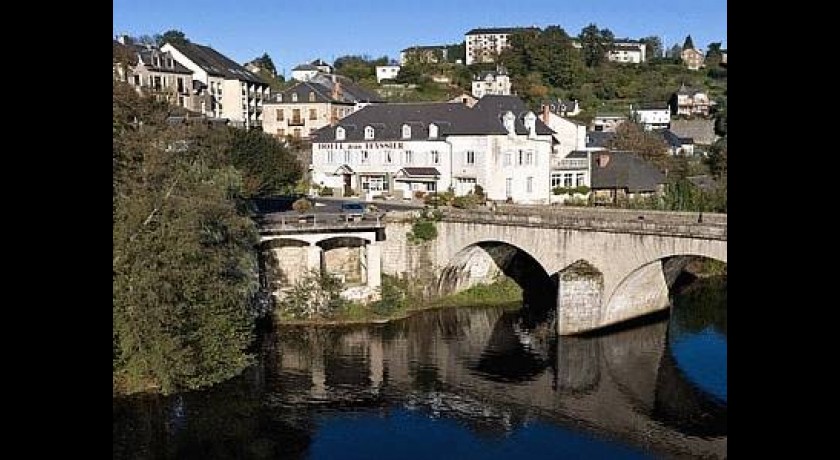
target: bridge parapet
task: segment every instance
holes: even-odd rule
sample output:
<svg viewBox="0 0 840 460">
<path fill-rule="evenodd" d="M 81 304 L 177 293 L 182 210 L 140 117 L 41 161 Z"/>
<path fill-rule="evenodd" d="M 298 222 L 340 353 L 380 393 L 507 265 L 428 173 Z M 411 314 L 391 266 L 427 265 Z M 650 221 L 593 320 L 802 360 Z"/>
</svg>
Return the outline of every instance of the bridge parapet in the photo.
<svg viewBox="0 0 840 460">
<path fill-rule="evenodd" d="M 448 209 L 443 212 L 443 220 L 454 222 L 466 222 L 531 227 L 568 228 L 578 230 L 586 230 L 669 236 L 674 236 L 723 240 L 727 239 L 726 214 L 702 214 L 702 221 L 699 213 L 675 213 L 648 211 L 614 210 L 561 210 L 544 211 L 536 208 L 524 209 L 505 209 L 500 211 Z"/>
<path fill-rule="evenodd" d="M 346 214 L 315 213 L 307 214 L 294 214 L 278 213 L 263 216 L 259 222 L 262 233 L 290 232 L 295 233 L 315 231 L 380 228 L 384 227 L 383 214 L 367 214 L 361 217 L 353 218 Z"/>
</svg>

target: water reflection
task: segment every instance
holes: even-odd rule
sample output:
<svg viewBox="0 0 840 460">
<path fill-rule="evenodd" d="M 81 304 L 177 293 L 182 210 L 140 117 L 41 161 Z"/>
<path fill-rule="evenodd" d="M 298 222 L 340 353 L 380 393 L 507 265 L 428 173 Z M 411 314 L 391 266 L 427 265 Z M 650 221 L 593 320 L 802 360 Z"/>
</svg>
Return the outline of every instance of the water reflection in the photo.
<svg viewBox="0 0 840 460">
<path fill-rule="evenodd" d="M 212 389 L 171 398 L 127 398 L 114 400 L 114 458 L 523 458 L 546 453 L 556 456 L 635 458 L 726 457 L 725 361 L 723 373 L 724 395 L 722 399 L 692 376 L 721 374 L 720 362 L 715 369 L 679 355 L 677 348 L 712 329 L 722 331 L 725 356 L 725 314 L 710 312 L 726 305 L 676 299 L 670 330 L 668 319 L 598 336 L 557 339 L 549 323 L 531 321 L 522 311 L 487 308 L 432 311 L 398 323 L 367 327 L 319 328 L 281 327 L 263 338 L 261 364 L 238 378 Z M 698 317 L 714 319 L 703 326 Z"/>
</svg>

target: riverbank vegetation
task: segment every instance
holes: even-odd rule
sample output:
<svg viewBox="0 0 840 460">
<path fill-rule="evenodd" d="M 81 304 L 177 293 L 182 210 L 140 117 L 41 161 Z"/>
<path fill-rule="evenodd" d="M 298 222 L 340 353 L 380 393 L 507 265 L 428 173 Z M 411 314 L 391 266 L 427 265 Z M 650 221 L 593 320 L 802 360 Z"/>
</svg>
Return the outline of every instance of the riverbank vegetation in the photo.
<svg viewBox="0 0 840 460">
<path fill-rule="evenodd" d="M 340 298 L 341 284 L 336 278 L 312 272 L 303 276 L 277 305 L 275 312 L 275 319 L 284 323 L 314 323 L 318 324 L 364 322 L 377 322 L 403 318 L 415 312 L 437 308 L 476 306 L 503 306 L 516 304 L 522 300 L 522 289 L 510 278 L 502 276 L 490 284 L 479 284 L 458 293 L 431 299 L 424 296 L 422 287 L 406 279 L 383 274 L 379 300 L 369 303 L 349 301 Z"/>
<path fill-rule="evenodd" d="M 301 167 L 278 141 L 260 131 L 249 131 L 200 122 L 172 124 L 170 116 L 179 111 L 149 94 L 140 94 L 128 84 L 115 80 L 113 88 L 113 306 L 113 384 L 115 393 L 154 391 L 166 394 L 211 385 L 236 375 L 253 361 L 249 348 L 254 340 L 255 321 L 267 305 L 267 298 L 259 288 L 256 254 L 257 231 L 247 199 L 276 192 L 293 185 L 301 177 Z"/>
</svg>

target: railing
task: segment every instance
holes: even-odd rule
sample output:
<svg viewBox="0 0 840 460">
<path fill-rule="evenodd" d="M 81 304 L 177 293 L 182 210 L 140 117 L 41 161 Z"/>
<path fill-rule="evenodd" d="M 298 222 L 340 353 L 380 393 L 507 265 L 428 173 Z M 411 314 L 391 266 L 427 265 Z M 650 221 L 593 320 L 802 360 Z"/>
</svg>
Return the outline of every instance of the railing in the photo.
<svg viewBox="0 0 840 460">
<path fill-rule="evenodd" d="M 384 227 L 383 213 L 365 213 L 361 216 L 337 213 L 314 213 L 306 214 L 284 213 L 276 213 L 264 216 L 260 219 L 261 233 L 268 233 L 290 231 L 298 232 L 305 231 L 331 229 L 363 228 Z"/>
<path fill-rule="evenodd" d="M 544 209 L 525 209 L 499 206 L 496 211 L 448 209 L 444 211 L 444 220 L 459 222 L 536 227 L 568 228 L 572 229 L 695 237 L 722 240 L 727 240 L 726 214 L 713 213 L 677 212 L 667 212 L 642 210 L 570 209 L 566 208 L 548 211 Z"/>
<path fill-rule="evenodd" d="M 305 124 L 305 119 L 291 119 L 287 121 L 287 125 L 290 126 L 304 126 Z"/>
</svg>

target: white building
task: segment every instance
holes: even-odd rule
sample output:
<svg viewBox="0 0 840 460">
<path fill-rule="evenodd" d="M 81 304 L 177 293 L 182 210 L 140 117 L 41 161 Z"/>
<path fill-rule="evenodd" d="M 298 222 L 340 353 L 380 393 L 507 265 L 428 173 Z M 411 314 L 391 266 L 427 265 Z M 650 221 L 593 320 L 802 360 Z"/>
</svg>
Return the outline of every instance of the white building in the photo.
<svg viewBox="0 0 840 460">
<path fill-rule="evenodd" d="M 385 66 L 376 66 L 376 73 L 377 83 L 381 83 L 382 80 L 392 80 L 396 78 L 399 73 L 401 66 L 397 65 L 387 65 Z"/>
<path fill-rule="evenodd" d="M 478 28 L 468 31 L 465 35 L 465 51 L 466 65 L 470 65 L 478 62 L 495 62 L 496 57 L 506 48 L 510 46 L 509 41 L 509 37 L 515 32 L 529 30 L 540 30 L 535 27 L 509 27 L 505 28 Z"/>
<path fill-rule="evenodd" d="M 671 110 L 667 103 L 655 103 L 651 104 L 640 104 L 636 106 L 631 105 L 630 108 L 631 115 L 638 123 L 642 124 L 645 130 L 660 129 L 666 129 L 670 127 L 671 118 L 670 115 Z"/>
<path fill-rule="evenodd" d="M 314 183 L 367 197 L 382 195 L 401 195 L 405 197 L 452 188 L 456 195 L 466 195 L 480 184 L 489 200 L 523 203 L 548 203 L 550 195 L 550 158 L 553 144 L 552 131 L 515 96 L 485 96 L 471 108 L 463 104 L 443 103 L 416 103 L 371 105 L 341 120 L 334 126 L 324 127 L 315 133 L 312 148 L 312 175 Z"/>
<path fill-rule="evenodd" d="M 199 110 L 207 116 L 229 119 L 232 126 L 248 128 L 262 127 L 263 102 L 270 96 L 269 84 L 260 77 L 212 48 L 194 43 L 166 43 L 161 47 L 161 51 L 169 53 L 177 62 L 192 71 L 192 78 L 205 87 L 209 95 L 206 101 L 202 100 Z"/>
<path fill-rule="evenodd" d="M 634 40 L 615 40 L 610 50 L 607 51 L 607 58 L 609 61 L 621 63 L 641 63 L 646 61 L 646 48 L 645 44 Z"/>
<path fill-rule="evenodd" d="M 511 95 L 511 83 L 505 67 L 498 66 L 496 71 L 484 71 L 475 76 L 472 82 L 472 95 L 479 99 L 486 95 Z"/>
</svg>

